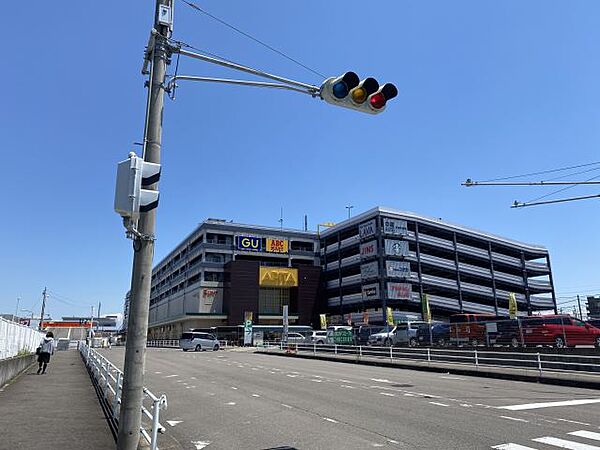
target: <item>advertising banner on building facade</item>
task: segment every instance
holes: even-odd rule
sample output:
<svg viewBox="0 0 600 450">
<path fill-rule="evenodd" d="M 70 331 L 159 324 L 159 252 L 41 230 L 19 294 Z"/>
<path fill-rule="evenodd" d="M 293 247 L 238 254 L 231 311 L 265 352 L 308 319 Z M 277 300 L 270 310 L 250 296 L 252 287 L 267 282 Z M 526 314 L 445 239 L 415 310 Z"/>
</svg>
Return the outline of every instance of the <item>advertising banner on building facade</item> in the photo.
<svg viewBox="0 0 600 450">
<path fill-rule="evenodd" d="M 409 283 L 403 283 L 387 282 L 387 293 L 389 299 L 398 299 L 403 300 L 410 299 L 412 294 L 412 285 Z"/>
<path fill-rule="evenodd" d="M 371 220 L 363 223 L 359 225 L 359 235 L 361 239 L 364 239 L 368 237 L 373 236 L 376 234 L 376 223 L 375 218 Z"/>
<path fill-rule="evenodd" d="M 394 325 L 393 312 L 391 307 L 387 307 L 386 310 L 386 318 L 387 324 L 391 326 Z"/>
<path fill-rule="evenodd" d="M 423 321 L 430 323 L 431 321 L 431 314 L 428 295 L 423 293 L 421 301 L 422 311 L 422 317 Z"/>
<path fill-rule="evenodd" d="M 283 239 L 267 238 L 266 241 L 266 251 L 273 253 L 288 253 L 289 249 L 289 243 L 287 239 Z"/>
<path fill-rule="evenodd" d="M 385 250 L 385 254 L 391 256 L 407 256 L 409 248 L 407 241 L 394 240 L 390 239 L 385 239 L 384 242 Z"/>
<path fill-rule="evenodd" d="M 377 240 L 375 240 L 364 243 L 363 242 L 360 246 L 360 253 L 361 259 L 363 259 L 368 258 L 373 256 L 377 256 L 378 252 Z"/>
<path fill-rule="evenodd" d="M 361 265 L 361 279 L 375 278 L 379 276 L 378 264 L 377 260 L 372 262 L 364 264 Z"/>
<path fill-rule="evenodd" d="M 262 238 L 253 236 L 236 236 L 237 249 L 245 251 L 262 251 Z"/>
<path fill-rule="evenodd" d="M 411 274 L 410 262 L 405 261 L 386 260 L 386 272 L 388 277 L 393 277 L 410 278 Z"/>
<path fill-rule="evenodd" d="M 298 287 L 298 269 L 294 268 L 267 267 L 261 266 L 259 269 L 259 285 L 263 287 Z"/>
<path fill-rule="evenodd" d="M 395 219 L 383 218 L 383 232 L 389 235 L 404 236 L 408 234 L 407 222 L 404 220 Z"/>
<path fill-rule="evenodd" d="M 219 293 L 219 290 L 212 288 L 205 288 L 201 290 L 202 301 L 204 305 L 212 305 L 217 297 Z"/>
<path fill-rule="evenodd" d="M 371 284 L 362 286 L 362 297 L 364 301 L 371 300 L 375 300 L 380 298 L 379 293 L 379 285 L 380 284 L 376 283 L 375 284 Z"/>
<path fill-rule="evenodd" d="M 326 314 L 320 314 L 320 325 L 322 330 L 325 330 L 327 327 L 327 321 Z"/>
<path fill-rule="evenodd" d="M 517 318 L 518 309 L 517 306 L 517 302 L 515 293 L 509 293 L 509 313 L 510 319 L 514 319 Z"/>
</svg>

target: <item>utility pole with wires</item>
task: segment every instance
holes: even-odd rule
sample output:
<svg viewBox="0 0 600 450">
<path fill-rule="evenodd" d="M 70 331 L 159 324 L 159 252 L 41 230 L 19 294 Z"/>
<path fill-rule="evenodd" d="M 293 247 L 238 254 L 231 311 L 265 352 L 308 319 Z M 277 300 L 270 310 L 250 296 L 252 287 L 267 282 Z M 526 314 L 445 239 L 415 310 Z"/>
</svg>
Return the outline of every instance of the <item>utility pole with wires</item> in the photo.
<svg viewBox="0 0 600 450">
<path fill-rule="evenodd" d="M 134 255 L 132 274 L 123 377 L 123 382 L 117 441 L 117 450 L 137 450 L 139 441 L 142 416 L 142 404 L 144 393 L 144 372 L 150 297 L 156 216 L 156 210 L 152 209 L 145 212 L 141 211 L 137 226 L 138 235 L 133 239 Z M 172 32 L 173 20 L 173 0 L 156 0 L 155 9 L 154 24 L 144 63 L 144 69 L 150 64 L 149 80 L 147 85 L 148 95 L 143 145 L 143 161 L 160 165 L 162 130 L 162 122 L 164 102 L 166 69 L 170 62 L 171 50 L 168 40 Z M 145 188 L 158 191 L 158 178 Z"/>
<path fill-rule="evenodd" d="M 568 177 L 600 170 L 600 162 L 584 164 L 536 172 L 483 181 L 475 181 L 469 178 L 460 185 L 467 187 L 484 186 L 501 186 L 505 187 L 510 186 L 565 186 L 548 194 L 543 195 L 531 201 L 523 202 L 515 200 L 510 208 L 518 208 L 543 205 L 568 202 L 596 198 L 600 198 L 600 194 L 595 194 L 571 197 L 552 200 L 541 200 L 550 196 L 581 185 L 600 185 L 599 175 L 580 181 L 555 181 Z M 585 168 L 587 169 L 540 181 L 511 181 L 515 179 L 531 176 Z"/>
<path fill-rule="evenodd" d="M 578 307 L 579 311 L 579 316 L 580 320 L 583 320 L 583 316 L 581 304 L 580 297 L 579 293 L 577 296 Z"/>
<path fill-rule="evenodd" d="M 44 328 L 42 328 L 45 310 L 46 301 L 47 297 L 47 288 L 45 287 L 42 294 L 43 298 L 42 299 L 41 311 L 40 316 L 40 321 L 38 326 L 38 330 L 42 330 Z"/>
</svg>

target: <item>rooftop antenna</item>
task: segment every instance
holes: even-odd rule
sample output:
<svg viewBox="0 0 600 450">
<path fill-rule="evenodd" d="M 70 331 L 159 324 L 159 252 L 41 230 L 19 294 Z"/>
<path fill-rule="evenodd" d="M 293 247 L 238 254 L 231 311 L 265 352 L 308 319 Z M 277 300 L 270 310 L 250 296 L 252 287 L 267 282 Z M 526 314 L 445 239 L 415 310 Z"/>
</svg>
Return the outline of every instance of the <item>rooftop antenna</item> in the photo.
<svg viewBox="0 0 600 450">
<path fill-rule="evenodd" d="M 278 220 L 280 223 L 280 228 L 282 231 L 283 227 L 283 220 L 284 222 L 283 213 L 283 207 L 281 207 L 280 212 L 280 219 Z"/>
<path fill-rule="evenodd" d="M 304 216 L 304 231 L 308 231 L 308 219 L 306 213 Z"/>
</svg>

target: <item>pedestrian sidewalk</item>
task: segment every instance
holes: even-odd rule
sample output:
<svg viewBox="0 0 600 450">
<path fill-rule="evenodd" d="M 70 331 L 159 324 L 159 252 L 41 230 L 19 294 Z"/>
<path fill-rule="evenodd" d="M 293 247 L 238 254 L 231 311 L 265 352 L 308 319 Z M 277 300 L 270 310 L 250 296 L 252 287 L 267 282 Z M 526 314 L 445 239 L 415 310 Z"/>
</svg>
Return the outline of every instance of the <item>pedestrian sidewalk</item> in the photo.
<svg viewBox="0 0 600 450">
<path fill-rule="evenodd" d="M 92 450 L 115 449 L 115 442 L 102 410 L 93 385 L 77 350 L 68 350 L 54 353 L 45 375 L 36 375 L 37 363 L 19 376 L 0 392 L 0 416 L 2 420 L 2 432 L 0 438 L 0 449 L 54 450 L 86 448 Z"/>
</svg>

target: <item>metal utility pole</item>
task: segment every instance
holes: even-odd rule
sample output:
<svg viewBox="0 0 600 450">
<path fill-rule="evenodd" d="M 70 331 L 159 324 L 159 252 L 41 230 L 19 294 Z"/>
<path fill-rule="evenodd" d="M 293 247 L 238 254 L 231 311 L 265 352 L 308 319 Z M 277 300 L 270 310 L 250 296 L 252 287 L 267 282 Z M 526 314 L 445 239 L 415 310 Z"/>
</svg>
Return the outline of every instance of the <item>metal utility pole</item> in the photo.
<svg viewBox="0 0 600 450">
<path fill-rule="evenodd" d="M 17 296 L 17 301 L 16 305 L 15 316 L 14 321 L 17 322 L 19 309 L 20 299 L 22 298 L 18 297 Z"/>
<path fill-rule="evenodd" d="M 352 218 L 351 217 L 351 211 L 354 206 L 352 205 L 348 205 L 344 207 L 348 210 L 348 219 Z"/>
<path fill-rule="evenodd" d="M 94 306 L 91 306 L 90 326 L 89 335 L 89 347 L 92 348 L 93 348 L 93 328 L 94 310 Z"/>
<path fill-rule="evenodd" d="M 42 292 L 43 297 L 41 309 L 39 327 L 38 325 L 38 330 L 42 331 L 42 325 L 44 317 L 45 307 L 47 296 L 47 289 L 45 286 L 43 293 Z"/>
<path fill-rule="evenodd" d="M 147 334 L 156 216 L 156 209 L 140 214 L 138 225 L 139 236 L 134 237 L 133 243 L 134 253 L 124 366 L 123 381 L 117 443 L 117 450 L 136 450 L 139 442 L 143 399 L 145 353 Z M 151 63 L 151 67 L 148 85 L 148 97 L 144 141 L 144 161 L 160 164 L 160 157 L 166 69 L 169 62 L 171 52 L 167 39 L 172 31 L 173 0 L 156 0 L 153 36 L 150 40 L 151 48 L 147 49 Z M 147 188 L 154 190 L 158 190 L 158 182 Z M 165 25 L 165 13 L 168 20 Z"/>
<path fill-rule="evenodd" d="M 577 295 L 578 306 L 579 310 L 579 316 L 580 320 L 583 320 L 583 317 L 581 304 L 580 297 L 581 296 Z"/>
</svg>

